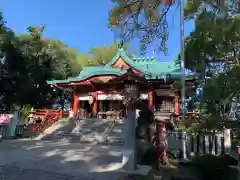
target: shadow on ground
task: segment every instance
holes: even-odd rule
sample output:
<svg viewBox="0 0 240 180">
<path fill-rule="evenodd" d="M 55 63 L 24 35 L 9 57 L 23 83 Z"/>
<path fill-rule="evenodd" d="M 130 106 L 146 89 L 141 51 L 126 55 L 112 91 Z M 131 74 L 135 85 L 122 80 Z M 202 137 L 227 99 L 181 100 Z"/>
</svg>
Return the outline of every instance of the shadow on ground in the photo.
<svg viewBox="0 0 240 180">
<path fill-rule="evenodd" d="M 109 170 L 109 167 L 121 163 L 121 148 L 119 147 L 108 146 L 90 145 L 84 144 L 72 143 L 61 141 L 57 142 L 47 141 L 21 140 L 12 140 L 8 141 L 1 142 L 0 151 L 0 166 L 2 167 L 2 171 L 9 169 L 12 171 L 11 169 L 19 169 L 14 173 L 6 173 L 15 177 L 17 177 L 16 173 L 19 175 L 23 176 L 24 172 L 31 172 L 37 174 L 40 172 L 47 172 L 43 174 L 51 173 L 62 174 L 72 178 L 75 177 L 80 177 L 84 179 L 88 179 L 101 180 L 109 179 L 114 180 L 120 172 Z M 6 178 L 3 180 L 7 180 Z"/>
</svg>

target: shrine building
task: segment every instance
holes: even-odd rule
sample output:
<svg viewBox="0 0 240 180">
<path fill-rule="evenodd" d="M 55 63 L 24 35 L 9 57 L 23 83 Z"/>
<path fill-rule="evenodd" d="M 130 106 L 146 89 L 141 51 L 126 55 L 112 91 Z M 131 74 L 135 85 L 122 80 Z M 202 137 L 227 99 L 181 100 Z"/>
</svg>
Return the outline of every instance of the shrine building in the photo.
<svg viewBox="0 0 240 180">
<path fill-rule="evenodd" d="M 160 114 L 179 113 L 180 111 L 180 99 L 181 97 L 179 89 L 173 88 L 173 83 L 181 79 L 181 75 L 180 66 L 173 61 L 159 61 L 154 58 L 136 58 L 128 55 L 123 48 L 119 48 L 116 55 L 108 64 L 101 66 L 95 66 L 83 67 L 80 72 L 76 77 L 72 77 L 62 80 L 53 80 L 47 81 L 48 84 L 66 91 L 71 91 L 73 94 L 71 105 L 71 110 L 75 116 L 81 114 L 81 116 L 92 116 L 102 118 L 107 114 L 111 112 L 119 112 L 119 116 L 124 116 L 124 111 L 123 96 L 121 90 L 115 88 L 109 81 L 111 81 L 122 76 L 127 75 L 129 68 L 135 74 L 140 77 L 143 77 L 151 86 L 151 88 L 144 88 L 140 89 L 140 96 L 139 101 L 146 104 L 153 111 Z M 186 91 L 188 96 L 195 92 L 194 80 L 193 76 L 186 76 Z"/>
</svg>

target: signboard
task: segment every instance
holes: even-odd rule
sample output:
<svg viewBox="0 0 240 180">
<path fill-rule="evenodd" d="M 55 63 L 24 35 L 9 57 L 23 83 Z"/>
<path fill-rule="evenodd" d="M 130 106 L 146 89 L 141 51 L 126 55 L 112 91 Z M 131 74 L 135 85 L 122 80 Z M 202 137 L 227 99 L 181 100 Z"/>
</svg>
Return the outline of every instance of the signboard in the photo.
<svg viewBox="0 0 240 180">
<path fill-rule="evenodd" d="M 159 96 L 175 96 L 175 94 L 174 90 L 166 89 L 156 89 L 158 90 L 154 90 L 156 91 L 156 95 Z"/>
<path fill-rule="evenodd" d="M 125 98 L 130 99 L 136 99 L 140 97 L 140 90 L 138 85 L 132 84 L 126 84 L 124 87 L 123 93 L 125 97 Z"/>
</svg>

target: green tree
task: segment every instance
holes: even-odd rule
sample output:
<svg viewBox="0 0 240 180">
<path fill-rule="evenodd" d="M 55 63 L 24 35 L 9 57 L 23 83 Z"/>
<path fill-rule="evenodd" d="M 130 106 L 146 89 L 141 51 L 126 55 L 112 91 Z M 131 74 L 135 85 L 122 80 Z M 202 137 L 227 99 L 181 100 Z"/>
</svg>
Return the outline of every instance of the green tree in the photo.
<svg viewBox="0 0 240 180">
<path fill-rule="evenodd" d="M 239 17 L 232 18 L 230 19 L 226 18 L 222 19 L 215 19 L 217 20 L 212 19 L 201 21 L 201 16 L 213 16 L 213 14 L 205 11 L 200 16 L 200 17 L 195 20 L 196 27 L 195 31 L 191 33 L 189 37 L 186 38 L 185 45 L 185 59 L 186 67 L 194 71 L 199 72 L 203 72 L 206 66 L 210 67 L 213 62 L 220 62 L 220 61 L 229 63 L 234 64 L 239 64 L 239 50 L 240 46 L 239 42 L 240 38 L 239 33 L 240 32 L 239 27 L 240 20 Z"/>
<path fill-rule="evenodd" d="M 196 19 L 196 30 L 190 34 L 190 36 L 186 38 L 185 45 L 185 63 L 187 68 L 201 75 L 200 80 L 203 87 L 203 94 L 200 101 L 200 120 L 192 126 L 196 129 L 208 131 L 217 129 L 222 127 L 226 119 L 229 119 L 227 108 L 232 101 L 232 98 L 238 96 L 240 87 L 238 80 L 240 76 L 239 56 L 240 55 L 239 48 L 239 35 L 240 31 L 238 27 L 240 22 L 238 17 L 226 18 L 205 18 L 202 21 L 202 17 L 212 17 L 217 16 L 212 12 L 206 11 L 202 11 Z"/>
<path fill-rule="evenodd" d="M 51 105 L 53 99 L 56 95 L 46 83 L 46 80 L 53 79 L 63 79 L 69 76 L 75 75 L 79 66 L 76 60 L 77 56 L 76 50 L 69 48 L 68 46 L 57 40 L 53 40 L 41 37 L 46 26 L 37 27 L 32 25 L 28 29 L 28 33 L 17 36 L 10 29 L 6 27 L 2 16 L 0 16 L 0 29 L 1 33 L 0 38 L 0 47 L 1 57 L 4 61 L 0 64 L 1 76 L 0 81 L 1 85 L 0 89 L 1 103 L 5 105 L 5 108 L 9 109 L 13 104 L 22 105 L 28 104 L 34 107 L 40 107 L 48 105 Z"/>
<path fill-rule="evenodd" d="M 104 47 L 99 46 L 91 48 L 88 52 L 89 53 L 80 53 L 77 58 L 77 60 L 78 64 L 82 67 L 87 66 L 91 66 L 102 65 L 106 64 L 113 59 L 113 58 L 116 54 L 119 47 L 118 43 L 111 43 L 113 44 L 102 46 Z M 128 45 L 124 45 L 123 47 L 127 52 L 128 48 Z M 131 55 L 135 52 L 130 52 L 130 56 Z"/>
<path fill-rule="evenodd" d="M 240 9 L 239 2 L 234 0 L 233 1 L 219 0 L 208 1 L 206 0 L 187 0 L 185 7 L 185 15 L 186 19 L 193 19 L 204 11 L 213 12 L 214 12 L 214 18 L 228 16 L 232 16 L 240 12 Z"/>
</svg>

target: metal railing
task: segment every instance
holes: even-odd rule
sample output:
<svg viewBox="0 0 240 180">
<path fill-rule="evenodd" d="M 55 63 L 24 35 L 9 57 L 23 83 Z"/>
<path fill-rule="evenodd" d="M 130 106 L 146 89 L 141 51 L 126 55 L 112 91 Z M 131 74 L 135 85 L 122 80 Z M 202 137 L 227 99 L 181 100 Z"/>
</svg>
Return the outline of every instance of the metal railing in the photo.
<svg viewBox="0 0 240 180">
<path fill-rule="evenodd" d="M 9 136 L 9 127 L 6 125 L 0 125 L 0 134 L 1 134 L 3 138 L 5 138 Z"/>
<path fill-rule="evenodd" d="M 0 134 L 1 134 L 3 138 L 8 138 L 10 137 L 9 132 L 9 126 L 7 125 L 0 125 Z M 17 125 L 15 131 L 15 136 L 21 136 L 23 133 L 25 125 Z"/>
<path fill-rule="evenodd" d="M 116 123 L 117 115 L 108 127 L 103 133 L 103 139 L 101 143 L 104 143 L 108 141 L 108 137 L 109 135 L 116 126 Z"/>
</svg>

